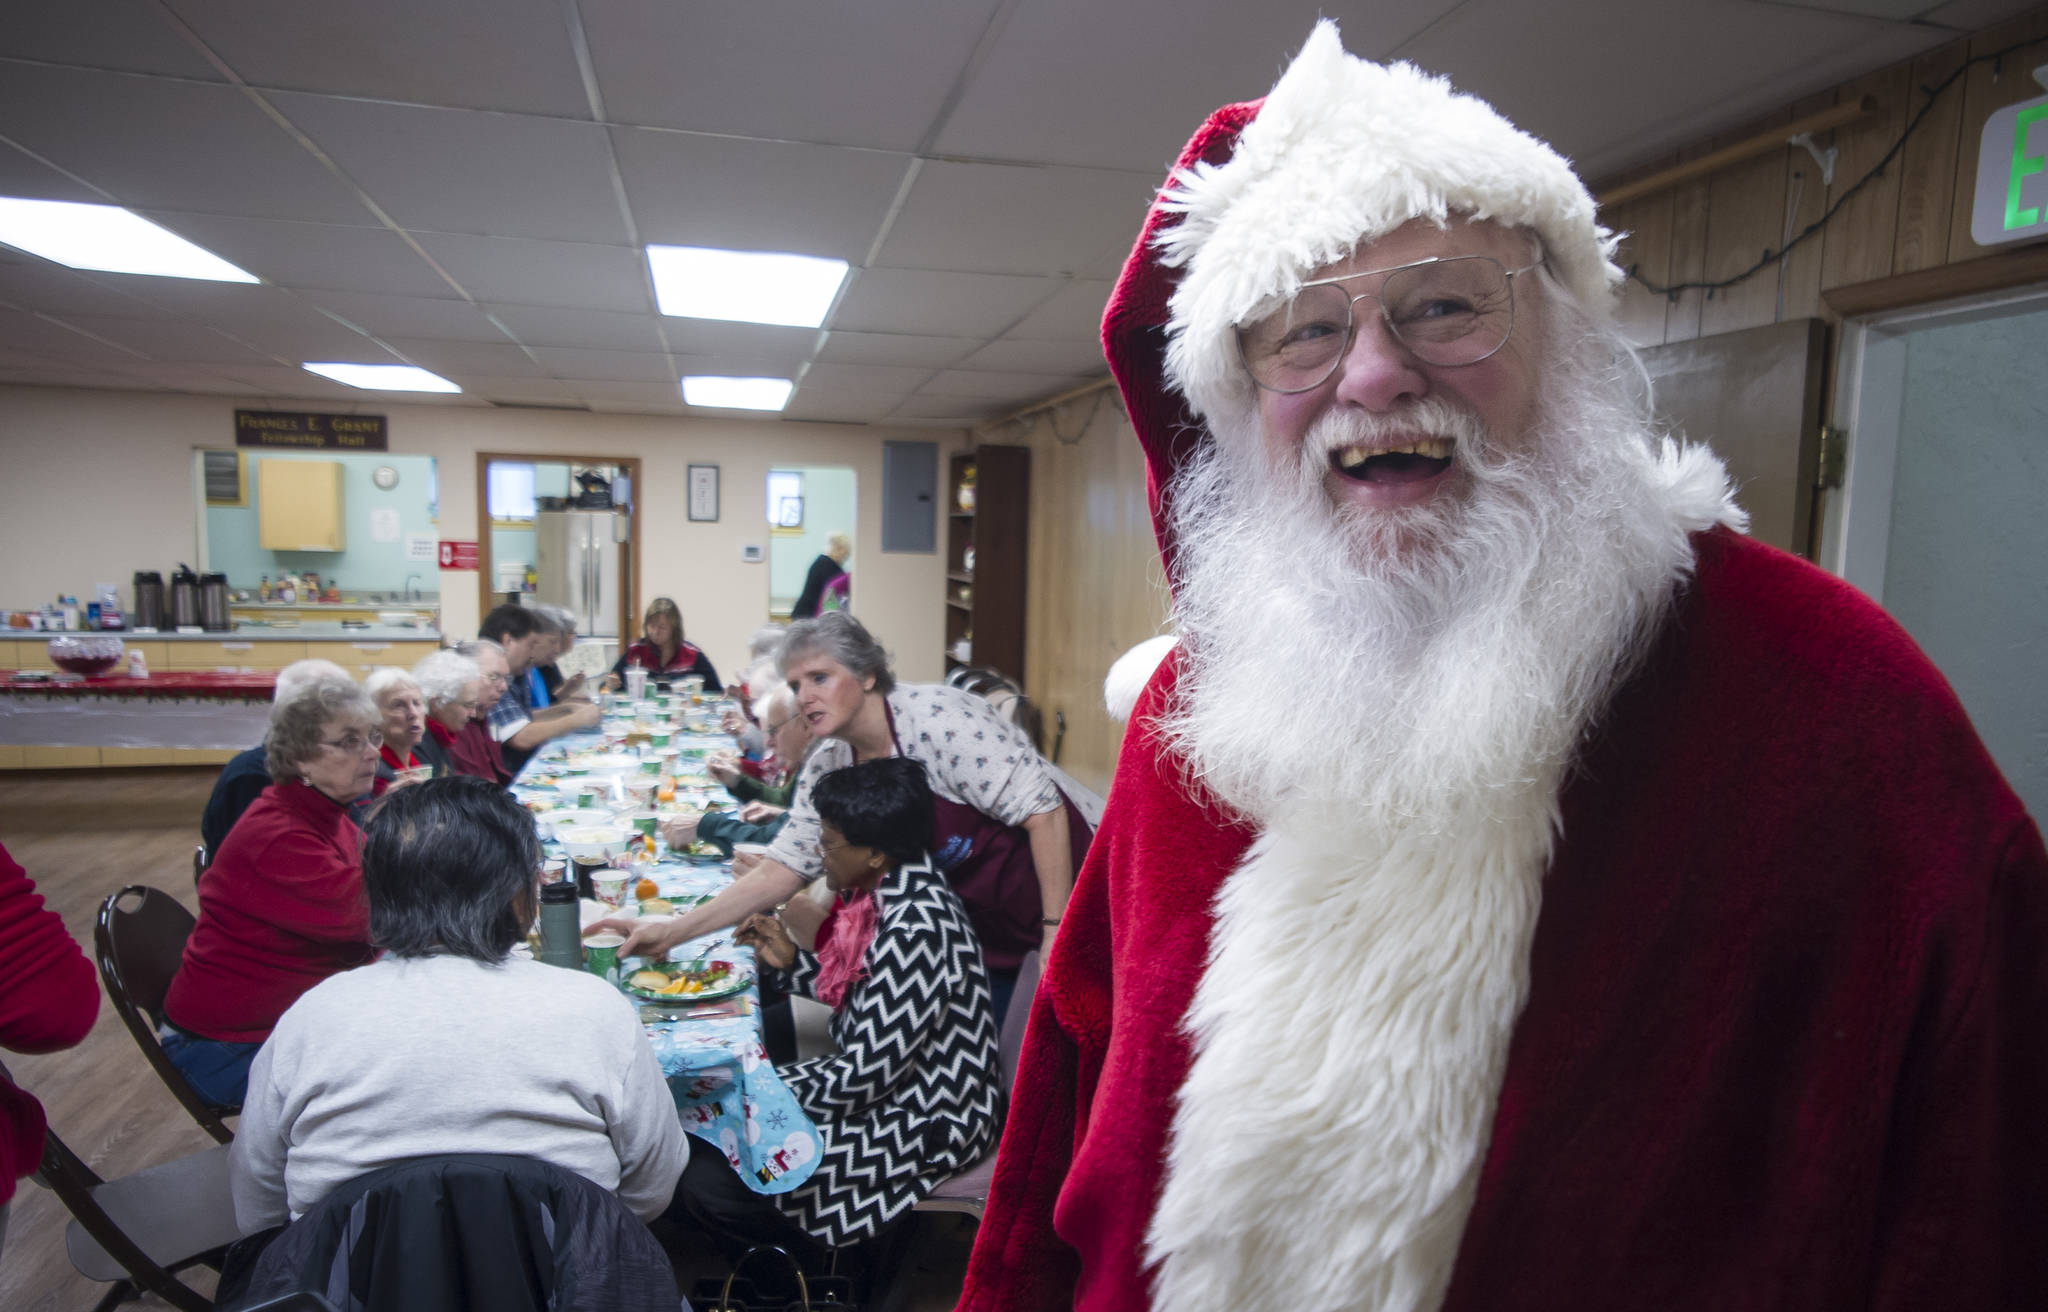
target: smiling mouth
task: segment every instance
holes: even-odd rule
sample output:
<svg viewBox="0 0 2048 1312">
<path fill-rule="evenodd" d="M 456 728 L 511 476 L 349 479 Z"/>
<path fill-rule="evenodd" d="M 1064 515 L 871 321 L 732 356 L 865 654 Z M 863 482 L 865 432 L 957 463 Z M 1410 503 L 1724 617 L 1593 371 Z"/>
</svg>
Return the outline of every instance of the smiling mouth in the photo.
<svg viewBox="0 0 2048 1312">
<path fill-rule="evenodd" d="M 1443 475 L 1453 462 L 1454 444 L 1450 439 L 1430 438 L 1399 447 L 1372 448 L 1362 445 L 1350 445 L 1331 451 L 1330 466 L 1340 475 L 1355 482 L 1381 484 L 1400 484 L 1421 482 Z"/>
</svg>

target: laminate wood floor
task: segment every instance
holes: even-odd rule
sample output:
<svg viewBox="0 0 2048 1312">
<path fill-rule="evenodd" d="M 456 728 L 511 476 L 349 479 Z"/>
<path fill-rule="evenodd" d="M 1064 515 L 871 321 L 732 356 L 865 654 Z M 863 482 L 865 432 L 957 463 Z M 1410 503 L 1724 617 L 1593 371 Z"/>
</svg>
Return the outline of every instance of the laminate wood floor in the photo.
<svg viewBox="0 0 2048 1312">
<path fill-rule="evenodd" d="M 200 815 L 217 771 L 211 767 L 0 774 L 0 841 L 36 882 L 47 904 L 59 913 L 89 958 L 97 909 L 107 895 L 131 883 L 151 884 L 173 894 L 197 913 L 191 861 Z M 40 1099 L 57 1134 L 96 1171 L 109 1178 L 212 1145 L 155 1076 L 104 997 L 98 1019 L 86 1041 L 73 1050 L 41 1056 L 5 1055 L 18 1082 Z M 83 1312 L 96 1304 L 107 1288 L 75 1273 L 64 1251 L 67 1214 L 52 1194 L 24 1179 L 17 1188 L 0 1257 L 0 1308 L 10 1312 Z M 884 1303 L 908 1312 L 936 1312 L 954 1305 L 973 1228 L 950 1217 L 922 1217 L 904 1269 Z M 213 1274 L 202 1268 L 187 1274 L 193 1287 L 210 1294 Z M 677 1252 L 679 1275 L 700 1275 L 690 1254 Z M 126 1307 L 161 1308 L 169 1306 L 151 1296 Z"/>
</svg>

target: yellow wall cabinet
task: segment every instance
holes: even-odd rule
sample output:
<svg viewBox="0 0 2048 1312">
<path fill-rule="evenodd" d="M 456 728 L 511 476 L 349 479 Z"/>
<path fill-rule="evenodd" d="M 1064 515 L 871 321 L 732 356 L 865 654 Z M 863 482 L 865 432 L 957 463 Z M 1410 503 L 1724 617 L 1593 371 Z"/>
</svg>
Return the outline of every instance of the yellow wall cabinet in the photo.
<svg viewBox="0 0 2048 1312">
<path fill-rule="evenodd" d="M 339 552 L 345 549 L 342 467 L 339 461 L 263 459 L 258 462 L 259 541 L 262 549 L 276 551 L 318 551 Z"/>
</svg>

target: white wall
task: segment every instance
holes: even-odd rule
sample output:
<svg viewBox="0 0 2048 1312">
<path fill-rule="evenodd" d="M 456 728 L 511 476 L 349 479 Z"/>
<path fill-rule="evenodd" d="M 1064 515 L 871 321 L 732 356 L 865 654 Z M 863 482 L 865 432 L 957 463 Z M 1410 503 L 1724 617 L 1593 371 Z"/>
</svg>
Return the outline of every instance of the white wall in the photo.
<svg viewBox="0 0 2048 1312">
<path fill-rule="evenodd" d="M 2041 693 L 2041 655 L 2048 650 L 2048 573 L 2042 570 L 2041 508 L 2048 496 L 2048 373 L 2041 368 L 2039 344 L 2048 333 L 2048 311 L 1914 331 L 1905 337 L 1906 363 L 1882 601 L 1949 679 L 1992 755 L 2038 821 L 2048 820 L 2048 700 Z"/>
<path fill-rule="evenodd" d="M 882 441 L 897 438 L 955 443 L 956 433 L 768 421 L 683 419 L 377 403 L 362 408 L 388 415 L 391 451 L 437 458 L 441 536 L 476 540 L 476 452 L 641 458 L 641 598 L 670 594 L 682 607 L 691 639 L 704 645 L 721 671 L 738 670 L 749 635 L 767 615 L 767 563 L 741 563 L 742 544 L 767 544 L 765 475 L 772 465 L 839 465 L 854 469 L 860 500 L 856 540 L 879 543 Z M 118 582 L 126 601 L 133 572 L 194 559 L 197 533 L 192 450 L 231 444 L 234 408 L 276 408 L 261 400 L 31 387 L 0 387 L 0 607 L 31 607 L 64 592 L 86 597 L 97 580 Z M 857 613 L 899 660 L 898 674 L 911 681 L 941 678 L 944 586 L 942 556 L 865 552 Z M 694 462 L 721 466 L 721 515 L 716 524 L 686 521 L 685 465 Z M 477 620 L 477 574 L 449 571 L 439 576 L 447 632 L 473 634 Z"/>
</svg>

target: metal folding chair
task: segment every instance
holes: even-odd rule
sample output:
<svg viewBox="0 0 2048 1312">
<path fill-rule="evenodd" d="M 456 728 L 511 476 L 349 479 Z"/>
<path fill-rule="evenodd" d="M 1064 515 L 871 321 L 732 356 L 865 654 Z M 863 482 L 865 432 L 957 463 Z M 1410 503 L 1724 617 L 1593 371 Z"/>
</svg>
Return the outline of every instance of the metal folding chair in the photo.
<svg viewBox="0 0 2048 1312">
<path fill-rule="evenodd" d="M 1040 975 L 1040 953 L 1033 951 L 1025 956 L 999 1033 L 999 1050 L 1004 1091 L 1012 1088 L 1023 1036 Z M 913 1211 L 972 1215 L 978 1222 L 984 1212 L 996 1156 L 992 1153 L 973 1166 L 939 1184 L 928 1197 L 913 1205 Z"/>
<path fill-rule="evenodd" d="M 234 1135 L 221 1119 L 239 1108 L 215 1104 L 199 1094 L 171 1062 L 158 1040 L 165 997 L 195 923 L 193 916 L 169 894 L 144 885 L 130 885 L 107 897 L 100 908 L 95 930 L 96 957 L 101 977 L 116 1010 L 150 1065 L 185 1110 L 217 1143 L 230 1143 Z"/>
</svg>

